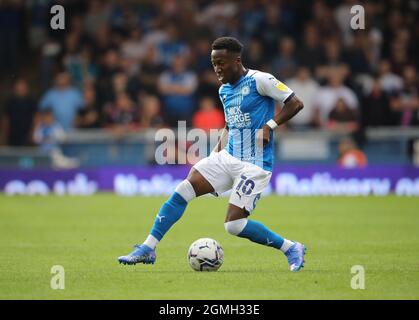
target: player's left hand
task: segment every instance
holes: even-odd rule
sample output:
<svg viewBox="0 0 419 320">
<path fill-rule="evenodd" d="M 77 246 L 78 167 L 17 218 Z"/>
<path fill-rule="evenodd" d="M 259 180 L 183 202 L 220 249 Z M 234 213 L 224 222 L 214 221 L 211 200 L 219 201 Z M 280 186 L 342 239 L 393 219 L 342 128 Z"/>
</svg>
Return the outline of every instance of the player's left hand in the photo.
<svg viewBox="0 0 419 320">
<path fill-rule="evenodd" d="M 257 139 L 260 144 L 259 140 L 260 142 L 261 140 L 263 144 L 263 147 L 267 145 L 269 143 L 270 139 L 270 134 L 271 128 L 267 125 L 266 124 L 261 128 L 263 129 L 258 130 L 257 135 Z"/>
</svg>

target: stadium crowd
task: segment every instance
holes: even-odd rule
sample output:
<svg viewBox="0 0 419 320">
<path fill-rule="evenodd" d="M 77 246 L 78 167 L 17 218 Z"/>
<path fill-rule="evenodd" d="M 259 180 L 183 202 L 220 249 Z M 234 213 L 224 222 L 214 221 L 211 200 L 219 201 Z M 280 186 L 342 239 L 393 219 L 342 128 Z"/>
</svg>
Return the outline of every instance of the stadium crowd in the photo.
<svg viewBox="0 0 419 320">
<path fill-rule="evenodd" d="M 163 0 L 153 1 L 71 0 L 53 1 L 64 6 L 66 15 L 66 30 L 52 30 L 49 25 L 51 1 L 2 0 L 0 6 L 0 76 L 3 83 L 0 104 L 3 140 L 7 145 L 29 145 L 56 132 L 93 128 L 105 128 L 117 130 L 137 130 L 177 125 L 177 120 L 186 120 L 188 125 L 206 129 L 223 127 L 224 119 L 218 92 L 219 83 L 213 71 L 210 60 L 211 43 L 217 37 L 226 35 L 238 38 L 246 46 L 243 56 L 244 66 L 271 73 L 291 87 L 304 102 L 305 110 L 289 122 L 286 130 L 314 128 L 357 133 L 370 126 L 394 126 L 403 127 L 419 125 L 419 18 L 419 7 L 416 1 L 361 1 L 345 0 L 339 1 L 241 0 Z M 365 30 L 352 30 L 350 7 L 360 3 L 365 9 Z"/>
</svg>

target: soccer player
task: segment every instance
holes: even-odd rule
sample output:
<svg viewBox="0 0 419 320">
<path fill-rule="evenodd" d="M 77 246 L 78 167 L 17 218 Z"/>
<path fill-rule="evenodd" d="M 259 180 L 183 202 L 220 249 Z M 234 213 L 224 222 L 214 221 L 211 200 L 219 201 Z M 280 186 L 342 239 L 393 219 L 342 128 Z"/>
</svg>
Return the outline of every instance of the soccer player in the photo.
<svg viewBox="0 0 419 320">
<path fill-rule="evenodd" d="M 219 195 L 228 190 L 232 190 L 229 200 L 229 204 L 224 225 L 227 232 L 233 235 L 248 239 L 259 244 L 272 247 L 283 252 L 288 259 L 289 269 L 294 272 L 299 271 L 304 265 L 304 256 L 306 248 L 303 244 L 286 239 L 271 230 L 261 223 L 249 218 L 263 190 L 269 182 L 272 174 L 273 150 L 273 130 L 293 117 L 303 108 L 303 104 L 289 88 L 270 74 L 245 68 L 241 60 L 242 45 L 237 39 L 230 37 L 222 37 L 215 40 L 212 45 L 211 59 L 214 70 L 222 84 L 218 92 L 224 108 L 226 123 L 217 145 L 211 154 L 194 165 L 186 179 L 177 186 L 173 194 L 163 205 L 158 213 L 151 231 L 143 244 L 134 246 L 135 250 L 128 255 L 119 257 L 118 261 L 123 264 L 154 263 L 156 259 L 156 246 L 173 224 L 181 218 L 190 200 L 209 193 Z M 275 115 L 275 100 L 284 103 L 281 111 Z"/>
</svg>

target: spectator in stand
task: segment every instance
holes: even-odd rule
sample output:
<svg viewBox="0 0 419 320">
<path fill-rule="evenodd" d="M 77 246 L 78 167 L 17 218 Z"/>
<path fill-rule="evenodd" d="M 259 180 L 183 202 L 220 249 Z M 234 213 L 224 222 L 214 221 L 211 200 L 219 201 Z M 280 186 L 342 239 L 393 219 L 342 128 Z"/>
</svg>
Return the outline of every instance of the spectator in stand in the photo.
<svg viewBox="0 0 419 320">
<path fill-rule="evenodd" d="M 358 115 L 356 110 L 348 108 L 343 99 L 338 99 L 338 100 L 335 106 L 332 110 L 329 115 L 329 120 L 327 124 L 327 128 L 332 131 L 337 132 L 353 133 L 359 128 L 358 119 Z"/>
<path fill-rule="evenodd" d="M 320 36 L 315 24 L 312 22 L 307 22 L 304 28 L 302 48 L 297 51 L 298 60 L 302 66 L 303 65 L 308 66 L 311 72 L 314 73 L 316 69 L 324 60 L 324 50 L 321 44 Z"/>
<path fill-rule="evenodd" d="M 160 128 L 164 126 L 164 121 L 160 114 L 161 112 L 161 105 L 159 100 L 157 96 L 151 95 L 146 95 L 139 98 L 140 104 L 140 117 L 139 124 L 141 128 Z"/>
<path fill-rule="evenodd" d="M 169 23 L 166 28 L 167 39 L 157 46 L 158 51 L 158 55 L 160 63 L 169 68 L 172 64 L 173 59 L 177 56 L 182 56 L 187 57 L 189 54 L 189 48 L 183 39 L 179 36 L 179 32 L 177 26 L 173 23 Z"/>
<path fill-rule="evenodd" d="M 194 114 L 192 124 L 193 122 L 193 127 L 202 129 L 208 131 L 211 129 L 219 129 L 224 127 L 225 123 L 224 115 L 222 111 L 216 107 L 214 100 L 210 97 L 203 97 L 199 104 L 199 110 Z"/>
<path fill-rule="evenodd" d="M 346 45 L 350 45 L 353 35 L 354 35 L 353 30 L 351 27 L 351 19 L 353 18 L 353 14 L 351 12 L 352 7 L 358 4 L 356 0 L 345 0 L 341 3 L 335 8 L 334 13 L 335 20 L 337 23 L 340 29 L 342 37 L 342 42 Z"/>
<path fill-rule="evenodd" d="M 419 82 L 417 72 L 414 66 L 410 65 L 403 68 L 403 80 L 404 84 L 402 89 L 398 92 L 391 98 L 390 105 L 392 110 L 398 113 L 399 120 L 398 122 L 402 127 L 406 127 L 414 125 L 419 125 Z"/>
<path fill-rule="evenodd" d="M 0 1 L 0 74 L 15 73 L 20 62 L 18 53 L 21 48 L 22 32 L 22 26 L 26 23 L 25 14 L 25 1 Z"/>
<path fill-rule="evenodd" d="M 321 64 L 317 66 L 316 71 L 316 76 L 322 84 L 334 73 L 339 73 L 343 78 L 347 78 L 349 75 L 349 69 L 343 58 L 342 48 L 340 44 L 339 39 L 333 37 L 326 40 L 323 45 L 324 49 L 324 60 Z"/>
<path fill-rule="evenodd" d="M 121 93 L 129 93 L 128 90 L 128 82 L 129 80 L 127 74 L 122 72 L 120 72 L 115 74 L 112 78 L 112 92 L 110 93 L 111 99 L 109 100 L 114 101 L 117 95 Z"/>
<path fill-rule="evenodd" d="M 282 12 L 280 7 L 278 5 L 268 2 L 265 6 L 263 14 L 264 14 L 264 17 L 259 25 L 256 33 L 263 43 L 263 45 L 265 52 L 269 57 L 273 56 L 277 48 L 277 41 L 282 38 L 284 32 L 284 28 L 281 22 L 281 16 Z"/>
<path fill-rule="evenodd" d="M 299 129 L 304 128 L 308 128 L 314 126 L 314 121 L 315 111 L 313 103 L 318 92 L 319 88 L 318 84 L 311 76 L 310 70 L 306 67 L 300 67 L 297 72 L 295 77 L 290 79 L 291 80 L 286 81 L 287 85 L 304 101 L 304 107 L 303 111 L 298 114 L 289 121 L 290 127 Z"/>
<path fill-rule="evenodd" d="M 93 40 L 92 45 L 92 52 L 93 60 L 96 61 L 101 60 L 102 56 L 112 50 L 117 51 L 118 49 L 117 41 L 113 38 L 115 38 L 109 26 L 103 25 L 96 30 L 94 35 L 92 39 Z"/>
<path fill-rule="evenodd" d="M 64 140 L 65 136 L 65 132 L 61 125 L 55 120 L 52 109 L 45 108 L 39 112 L 39 121 L 36 126 L 33 135 L 33 141 L 40 146 L 42 151 L 49 152 L 59 147 L 59 143 Z"/>
<path fill-rule="evenodd" d="M 88 34 L 92 37 L 94 37 L 97 30 L 104 26 L 107 26 L 110 20 L 111 12 L 111 5 L 109 2 L 101 0 L 89 0 L 89 6 L 87 14 L 85 15 L 84 24 L 86 30 Z"/>
<path fill-rule="evenodd" d="M 337 162 L 338 166 L 345 168 L 361 168 L 366 166 L 368 162 L 365 154 L 358 148 L 353 140 L 349 138 L 345 138 L 340 141 L 339 146 L 339 156 Z"/>
<path fill-rule="evenodd" d="M 343 99 L 347 107 L 353 110 L 358 110 L 358 99 L 356 95 L 353 90 L 343 84 L 343 74 L 339 72 L 341 69 L 336 69 L 335 71 L 331 71 L 329 75 L 329 82 L 327 86 L 320 88 L 318 92 L 314 103 L 316 111 L 315 112 L 315 121 L 317 125 L 324 127 L 327 125 L 328 117 L 333 108 L 335 107 L 339 99 Z"/>
<path fill-rule="evenodd" d="M 357 30 L 352 33 L 353 35 L 352 40 L 349 47 L 347 47 L 344 53 L 344 60 L 347 64 L 350 70 L 353 75 L 366 74 L 371 72 L 370 68 L 372 59 L 370 48 L 372 46 L 367 31 Z"/>
<path fill-rule="evenodd" d="M 119 130 L 126 132 L 138 128 L 138 112 L 136 106 L 130 98 L 126 93 L 121 92 L 116 95 L 115 102 L 109 102 L 105 107 L 106 126 L 109 128 Z"/>
<path fill-rule="evenodd" d="M 187 70 L 186 66 L 186 62 L 183 56 L 176 56 L 173 60 L 171 69 L 163 73 L 160 77 L 158 83 L 159 91 L 163 98 L 165 122 L 173 127 L 177 127 L 178 121 L 185 120 L 188 126 L 190 126 L 195 104 L 195 98 L 194 94 L 198 84 L 198 80 L 196 74 L 192 71 Z"/>
<path fill-rule="evenodd" d="M 320 35 L 326 38 L 336 37 L 340 35 L 339 31 L 339 27 L 334 17 L 334 13 L 331 7 L 327 5 L 325 1 L 320 0 L 318 1 L 314 1 L 311 8 L 312 12 L 312 20 L 316 25 L 316 27 L 319 31 Z"/>
<path fill-rule="evenodd" d="M 213 69 L 210 59 L 208 59 L 208 53 L 211 52 L 211 41 L 205 38 L 199 38 L 195 43 L 193 48 L 194 60 L 195 62 L 193 67 L 196 71 L 199 78 L 199 83 L 196 94 L 201 97 L 208 96 L 212 97 L 216 100 L 219 100 L 218 90 L 220 85 L 220 83 Z"/>
<path fill-rule="evenodd" d="M 295 41 L 290 37 L 285 37 L 278 41 L 278 53 L 276 58 L 272 62 L 273 74 L 286 79 L 294 76 L 298 66 L 298 63 L 296 59 L 295 46 Z"/>
<path fill-rule="evenodd" d="M 39 114 L 39 120 L 34 131 L 33 138 L 34 142 L 39 145 L 41 151 L 50 155 L 53 163 L 54 167 L 62 169 L 66 169 L 75 168 L 79 166 L 79 161 L 76 159 L 66 157 L 62 152 L 59 143 L 65 139 L 66 134 L 64 130 L 60 124 L 55 121 L 52 109 L 42 109 Z"/>
<path fill-rule="evenodd" d="M 66 131 L 73 129 L 76 116 L 78 112 L 84 105 L 83 97 L 82 96 L 78 89 L 74 88 L 71 84 L 69 73 L 64 72 L 60 72 L 56 77 L 55 87 L 50 89 L 45 93 L 40 102 L 40 110 L 51 109 L 56 120 L 62 127 Z"/>
<path fill-rule="evenodd" d="M 75 127 L 82 129 L 86 129 L 99 128 L 101 125 L 101 121 L 96 100 L 96 93 L 92 85 L 87 85 L 84 90 L 84 96 L 85 108 L 79 110 L 76 120 Z"/>
<path fill-rule="evenodd" d="M 130 31 L 129 38 L 124 41 L 121 46 L 121 56 L 125 59 L 127 64 L 126 69 L 129 70 L 133 75 L 139 71 L 141 61 L 144 57 L 147 51 L 147 47 L 143 39 L 141 28 L 137 27 Z"/>
<path fill-rule="evenodd" d="M 392 71 L 390 62 L 384 59 L 380 61 L 379 66 L 379 82 L 382 89 L 383 90 L 388 94 L 392 94 L 396 92 L 401 90 L 403 86 L 403 80 L 401 77 L 394 73 Z"/>
<path fill-rule="evenodd" d="M 94 82 L 96 78 L 97 71 L 97 67 L 91 60 L 91 53 L 89 47 L 86 46 L 81 49 L 81 51 L 73 52 L 72 54 L 68 54 L 64 57 L 63 62 L 67 72 L 70 74 L 72 82 L 77 88 L 82 89 L 85 84 Z"/>
<path fill-rule="evenodd" d="M 391 47 L 390 62 L 395 73 L 401 75 L 403 72 L 404 67 L 409 65 L 410 64 L 414 63 L 414 60 L 410 59 L 408 53 L 408 43 L 401 37 L 402 38 L 396 36 L 391 43 Z"/>
<path fill-rule="evenodd" d="M 157 50 L 155 46 L 149 46 L 146 51 L 143 60 L 141 61 L 140 72 L 134 75 L 129 79 L 128 88 L 130 95 L 137 94 L 142 91 L 146 94 L 157 95 L 158 93 L 157 85 L 159 76 L 163 71 L 163 67 L 158 61 L 158 54 Z"/>
<path fill-rule="evenodd" d="M 363 127 L 390 126 L 397 125 L 397 114 L 390 109 L 389 100 L 389 96 L 384 90 L 380 83 L 380 79 L 378 76 L 373 79 L 371 92 L 363 97 L 361 105 L 361 119 Z"/>
<path fill-rule="evenodd" d="M 102 106 L 114 98 L 112 86 L 113 86 L 113 77 L 122 71 L 120 64 L 120 56 L 116 50 L 108 50 L 102 57 L 102 63 L 99 65 L 98 74 L 96 85 L 98 104 Z"/>
<path fill-rule="evenodd" d="M 265 69 L 265 65 L 266 61 L 263 47 L 261 42 L 258 38 L 254 38 L 250 40 L 248 47 L 244 54 L 243 60 L 254 69 L 261 70 Z"/>
<path fill-rule="evenodd" d="M 15 83 L 13 89 L 13 94 L 6 103 L 5 110 L 5 116 L 3 122 L 6 134 L 7 144 L 11 146 L 21 146 L 30 145 L 32 140 L 32 133 L 35 115 L 37 110 L 37 105 L 35 100 L 30 96 L 29 87 L 27 81 L 23 79 L 18 79 Z"/>
</svg>

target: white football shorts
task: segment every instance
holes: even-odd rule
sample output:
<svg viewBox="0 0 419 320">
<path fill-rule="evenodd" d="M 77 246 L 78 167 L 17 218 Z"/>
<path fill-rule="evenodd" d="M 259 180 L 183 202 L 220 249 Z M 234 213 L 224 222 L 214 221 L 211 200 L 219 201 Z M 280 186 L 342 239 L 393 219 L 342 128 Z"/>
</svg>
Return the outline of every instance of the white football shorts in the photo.
<svg viewBox="0 0 419 320">
<path fill-rule="evenodd" d="M 232 156 L 224 149 L 219 152 L 213 152 L 207 157 L 196 163 L 193 168 L 200 172 L 204 177 L 213 187 L 217 196 L 231 189 L 229 203 L 244 209 L 250 213 L 253 211 L 262 192 L 268 184 L 271 178 L 272 172 L 265 170 L 254 164 L 242 161 Z"/>
</svg>

